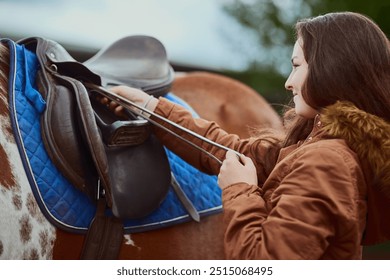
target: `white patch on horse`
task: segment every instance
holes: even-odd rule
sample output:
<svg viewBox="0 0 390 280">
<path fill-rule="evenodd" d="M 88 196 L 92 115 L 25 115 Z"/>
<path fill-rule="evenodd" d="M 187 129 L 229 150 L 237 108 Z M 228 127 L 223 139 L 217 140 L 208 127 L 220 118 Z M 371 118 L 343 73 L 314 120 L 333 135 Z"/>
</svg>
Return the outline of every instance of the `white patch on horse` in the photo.
<svg viewBox="0 0 390 280">
<path fill-rule="evenodd" d="M 131 235 L 129 234 L 125 234 L 124 237 L 125 242 L 123 243 L 126 245 L 133 246 L 140 250 L 141 248 L 135 244 L 133 240 L 131 239 Z"/>
<path fill-rule="evenodd" d="M 11 186 L 5 186 L 0 183 L 0 203 L 1 207 L 0 216 L 0 259 L 51 259 L 56 235 L 55 227 L 48 222 L 43 216 L 38 207 L 32 193 L 14 138 L 5 131 L 5 128 L 10 126 L 9 118 L 0 115 L 0 145 L 5 152 L 8 158 L 8 163 L 11 168 L 14 178 L 15 185 Z M 0 176 L 6 176 L 2 175 L 0 170 Z"/>
</svg>

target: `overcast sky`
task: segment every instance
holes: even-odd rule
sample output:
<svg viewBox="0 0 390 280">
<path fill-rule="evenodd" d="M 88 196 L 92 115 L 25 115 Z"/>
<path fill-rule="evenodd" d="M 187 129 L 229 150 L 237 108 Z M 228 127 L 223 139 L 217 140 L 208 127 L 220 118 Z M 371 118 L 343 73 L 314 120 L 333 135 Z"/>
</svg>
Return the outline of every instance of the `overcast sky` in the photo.
<svg viewBox="0 0 390 280">
<path fill-rule="evenodd" d="M 161 40 L 167 49 L 169 57 L 172 62 L 218 69 L 230 69 L 241 70 L 246 64 L 246 60 L 241 54 L 251 50 L 245 42 L 237 42 L 237 35 L 243 32 L 233 19 L 224 13 L 221 8 L 221 4 L 231 0 L 86 0 L 0 0 L 0 36 L 14 34 L 21 37 L 32 36 L 40 36 L 49 38 L 54 40 L 88 48 L 99 49 L 117 39 L 127 35 L 141 34 L 153 36 Z M 242 52 L 243 46 L 249 49 Z"/>
</svg>

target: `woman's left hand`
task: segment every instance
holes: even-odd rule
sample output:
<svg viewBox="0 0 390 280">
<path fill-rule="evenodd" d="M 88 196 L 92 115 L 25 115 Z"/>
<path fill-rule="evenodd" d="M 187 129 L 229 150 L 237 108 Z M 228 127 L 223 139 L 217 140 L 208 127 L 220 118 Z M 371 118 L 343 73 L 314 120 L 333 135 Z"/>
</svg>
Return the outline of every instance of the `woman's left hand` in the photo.
<svg viewBox="0 0 390 280">
<path fill-rule="evenodd" d="M 158 99 L 146 93 L 139 89 L 126 86 L 116 86 L 108 89 L 111 91 L 131 101 L 141 107 L 148 109 L 150 111 L 154 111 L 158 103 Z M 119 116 L 127 117 L 123 112 L 123 107 L 118 104 L 118 103 L 114 101 L 110 101 L 109 99 L 105 97 L 98 98 L 101 103 L 107 106 L 110 110 L 114 112 Z"/>
<path fill-rule="evenodd" d="M 228 151 L 220 169 L 220 172 L 218 176 L 218 183 L 221 189 L 223 189 L 233 184 L 243 182 L 252 185 L 256 185 L 258 184 L 256 168 L 252 160 L 248 157 L 241 155 L 239 159 L 236 154 L 232 151 Z"/>
</svg>

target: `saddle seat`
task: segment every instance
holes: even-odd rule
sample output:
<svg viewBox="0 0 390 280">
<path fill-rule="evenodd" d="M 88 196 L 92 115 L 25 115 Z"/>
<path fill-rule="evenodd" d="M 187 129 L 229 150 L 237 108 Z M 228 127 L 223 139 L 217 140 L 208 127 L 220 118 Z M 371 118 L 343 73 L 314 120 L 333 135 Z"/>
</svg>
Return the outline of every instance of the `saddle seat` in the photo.
<svg viewBox="0 0 390 280">
<path fill-rule="evenodd" d="M 164 47 L 160 41 L 152 37 L 138 35 L 125 37 L 116 41 L 110 45 L 102 49 L 92 57 L 83 63 L 87 68 L 101 76 L 101 84 L 105 87 L 112 85 L 124 84 L 141 89 L 146 92 L 155 96 L 160 96 L 167 93 L 174 79 L 174 72 L 168 61 L 166 52 Z"/>
</svg>

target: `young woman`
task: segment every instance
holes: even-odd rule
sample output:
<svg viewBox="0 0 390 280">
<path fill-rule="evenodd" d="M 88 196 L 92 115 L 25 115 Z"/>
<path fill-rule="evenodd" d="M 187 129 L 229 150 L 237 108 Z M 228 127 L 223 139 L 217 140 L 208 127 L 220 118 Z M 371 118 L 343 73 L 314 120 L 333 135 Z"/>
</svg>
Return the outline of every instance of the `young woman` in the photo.
<svg viewBox="0 0 390 280">
<path fill-rule="evenodd" d="M 126 87 L 115 87 L 113 91 L 158 114 L 212 140 L 243 154 L 239 159 L 235 153 L 220 149 L 167 125 L 172 130 L 202 147 L 217 157 L 224 160 L 222 166 L 218 162 L 156 126 L 154 131 L 165 145 L 196 167 L 209 173 L 218 174 L 219 186 L 223 189 L 224 223 L 226 227 L 224 240 L 226 257 L 232 259 L 360 259 L 362 255 L 362 245 L 379 243 L 390 239 L 390 142 L 390 51 L 389 40 L 376 24 L 363 15 L 349 12 L 330 14 L 300 21 L 296 25 L 297 38 L 292 55 L 292 71 L 285 84 L 286 89 L 292 92 L 296 111 L 286 113 L 286 132 L 272 133 L 260 130 L 257 136 L 247 139 L 241 139 L 224 131 L 215 123 L 193 118 L 189 112 L 163 98 L 153 98 L 141 91 Z M 110 106 L 119 113 L 122 108 L 111 101 Z"/>
</svg>

